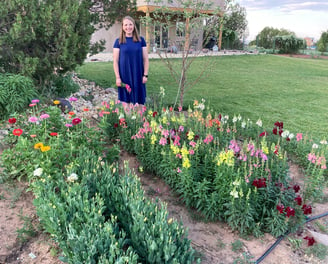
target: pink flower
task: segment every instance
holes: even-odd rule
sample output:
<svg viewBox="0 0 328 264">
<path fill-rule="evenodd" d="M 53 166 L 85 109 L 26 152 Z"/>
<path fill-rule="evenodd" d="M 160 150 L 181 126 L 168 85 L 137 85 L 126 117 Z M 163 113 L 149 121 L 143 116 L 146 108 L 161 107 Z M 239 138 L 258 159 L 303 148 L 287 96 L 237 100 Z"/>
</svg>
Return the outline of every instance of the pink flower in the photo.
<svg viewBox="0 0 328 264">
<path fill-rule="evenodd" d="M 297 141 L 303 140 L 302 139 L 302 133 L 297 133 L 296 137 Z"/>
<path fill-rule="evenodd" d="M 316 155 L 315 154 L 311 152 L 311 153 L 308 154 L 308 160 L 313 163 L 317 162 L 316 161 Z"/>
<path fill-rule="evenodd" d="M 192 141 L 189 143 L 192 147 L 194 147 L 198 144 L 196 142 Z"/>
<path fill-rule="evenodd" d="M 73 125 L 68 123 L 64 125 L 67 127 L 72 127 Z"/>
<path fill-rule="evenodd" d="M 159 144 L 164 146 L 165 144 L 166 146 L 167 142 L 166 138 L 162 137 L 159 142 Z"/>
<path fill-rule="evenodd" d="M 37 106 L 35 105 L 37 104 L 33 103 L 28 105 L 31 107 Z"/>
<path fill-rule="evenodd" d="M 126 83 L 125 87 L 128 93 L 131 93 L 131 87 L 127 84 Z"/>
<path fill-rule="evenodd" d="M 38 118 L 36 117 L 30 117 L 29 120 L 29 122 L 34 123 L 38 122 Z"/>
<path fill-rule="evenodd" d="M 182 107 L 180 105 L 178 108 L 179 112 L 183 111 L 182 110 Z"/>
<path fill-rule="evenodd" d="M 50 117 L 48 114 L 42 114 L 40 117 L 40 119 L 46 119 Z"/>
<path fill-rule="evenodd" d="M 189 152 L 190 155 L 193 155 L 195 153 L 193 149 L 190 149 Z"/>
<path fill-rule="evenodd" d="M 180 173 L 182 172 L 180 168 L 177 168 L 177 172 Z"/>
<path fill-rule="evenodd" d="M 32 102 L 31 103 L 35 104 L 38 103 L 39 103 L 39 99 L 34 99 L 30 101 Z"/>
<path fill-rule="evenodd" d="M 75 97 L 71 97 L 70 96 L 69 101 L 74 102 L 72 101 L 76 101 L 79 100 Z"/>
</svg>

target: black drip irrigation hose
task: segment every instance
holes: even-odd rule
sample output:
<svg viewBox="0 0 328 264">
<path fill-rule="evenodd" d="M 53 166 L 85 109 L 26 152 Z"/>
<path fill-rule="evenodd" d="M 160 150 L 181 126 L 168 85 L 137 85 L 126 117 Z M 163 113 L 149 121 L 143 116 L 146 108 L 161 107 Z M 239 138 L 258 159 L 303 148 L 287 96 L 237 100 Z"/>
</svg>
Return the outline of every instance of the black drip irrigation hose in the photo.
<svg viewBox="0 0 328 264">
<path fill-rule="evenodd" d="M 256 260 L 255 264 L 257 264 L 263 261 L 267 255 L 269 255 L 280 242 L 291 232 L 289 231 L 288 231 L 283 235 L 282 235 L 276 240 L 274 244 L 270 246 L 270 248 L 266 250 L 266 251 L 261 257 Z M 305 223 L 311 222 L 312 221 L 323 217 L 328 216 L 328 212 L 325 213 L 321 214 L 320 214 L 316 216 L 312 217 L 306 219 Z"/>
</svg>

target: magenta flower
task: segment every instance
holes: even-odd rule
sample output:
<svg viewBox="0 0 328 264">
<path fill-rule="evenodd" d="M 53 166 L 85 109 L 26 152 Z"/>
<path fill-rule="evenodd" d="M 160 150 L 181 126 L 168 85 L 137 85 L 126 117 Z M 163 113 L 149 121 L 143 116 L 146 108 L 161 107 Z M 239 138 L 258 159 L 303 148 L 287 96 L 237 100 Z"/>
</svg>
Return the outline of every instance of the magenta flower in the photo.
<svg viewBox="0 0 328 264">
<path fill-rule="evenodd" d="M 40 119 L 46 119 L 50 117 L 49 114 L 42 114 L 40 117 Z"/>
<path fill-rule="evenodd" d="M 31 103 L 35 104 L 38 103 L 39 103 L 39 99 L 34 99 L 30 101 L 32 102 Z"/>
<path fill-rule="evenodd" d="M 72 121 L 73 126 L 74 125 L 78 125 L 77 124 L 81 123 L 82 120 L 79 118 L 74 118 Z"/>
<path fill-rule="evenodd" d="M 38 118 L 33 116 L 34 117 L 30 117 L 29 120 L 29 122 L 34 123 L 38 122 Z"/>
<path fill-rule="evenodd" d="M 64 125 L 67 127 L 72 127 L 73 125 L 68 123 Z"/>
<path fill-rule="evenodd" d="M 70 96 L 69 101 L 74 102 L 72 101 L 76 101 L 79 100 L 75 97 L 71 97 Z"/>
</svg>

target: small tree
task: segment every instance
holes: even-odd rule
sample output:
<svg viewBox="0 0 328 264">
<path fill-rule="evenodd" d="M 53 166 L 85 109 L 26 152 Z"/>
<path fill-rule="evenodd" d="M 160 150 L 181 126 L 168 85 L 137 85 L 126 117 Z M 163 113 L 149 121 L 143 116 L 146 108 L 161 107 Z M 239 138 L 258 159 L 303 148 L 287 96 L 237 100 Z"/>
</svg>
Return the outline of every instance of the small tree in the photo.
<svg viewBox="0 0 328 264">
<path fill-rule="evenodd" d="M 257 41 L 257 45 L 266 49 L 272 49 L 274 44 L 274 39 L 278 36 L 294 35 L 295 37 L 295 33 L 285 29 L 277 29 L 270 27 L 265 27 L 256 37 Z"/>
<path fill-rule="evenodd" d="M 317 49 L 322 53 L 328 51 L 328 31 L 322 33 L 320 38 L 317 44 Z"/>
<path fill-rule="evenodd" d="M 208 3 L 197 1 L 175 0 L 174 4 L 173 8 L 164 1 L 155 1 L 159 5 L 157 10 L 152 13 L 152 17 L 149 16 L 144 18 L 143 23 L 151 30 L 150 25 L 161 28 L 168 31 L 173 28 L 180 36 L 179 40 L 170 40 L 170 46 L 181 51 L 181 62 L 177 68 L 176 65 L 169 57 L 167 52 L 163 53 L 159 52 L 159 56 L 169 69 L 173 80 L 177 83 L 178 89 L 175 105 L 176 105 L 179 98 L 179 105 L 183 106 L 185 92 L 196 84 L 204 75 L 206 69 L 210 68 L 209 62 L 205 67 L 200 69 L 198 77 L 192 80 L 188 78 L 187 72 L 193 62 L 202 52 L 202 48 L 197 49 L 197 46 L 204 47 L 210 37 L 218 37 L 218 16 L 220 13 L 220 8 L 214 8 L 212 3 Z M 199 36 L 203 36 L 203 41 L 199 44 Z M 212 10 L 212 15 L 208 14 L 207 10 Z M 170 0 L 169 3 L 173 4 Z"/>
<path fill-rule="evenodd" d="M 296 37 L 292 35 L 290 36 L 279 36 L 275 38 L 275 45 L 278 50 L 279 48 L 279 53 L 290 54 L 297 54 L 300 49 L 305 48 L 306 44 L 304 40 L 305 39 L 297 38 Z"/>
</svg>

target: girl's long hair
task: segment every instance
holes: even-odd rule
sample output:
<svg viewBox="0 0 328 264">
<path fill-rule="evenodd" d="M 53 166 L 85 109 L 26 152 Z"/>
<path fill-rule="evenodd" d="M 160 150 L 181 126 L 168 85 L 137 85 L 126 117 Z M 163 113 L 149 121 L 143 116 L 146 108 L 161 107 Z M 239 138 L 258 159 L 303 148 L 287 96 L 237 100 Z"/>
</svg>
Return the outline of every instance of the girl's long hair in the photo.
<svg viewBox="0 0 328 264">
<path fill-rule="evenodd" d="M 137 29 L 136 26 L 135 20 L 131 17 L 129 16 L 125 16 L 122 21 L 121 28 L 120 36 L 119 39 L 119 43 L 126 43 L 126 35 L 123 29 L 123 23 L 125 19 L 129 20 L 133 23 L 134 27 L 132 34 L 134 43 L 135 42 L 140 42 L 140 37 Z"/>
</svg>

